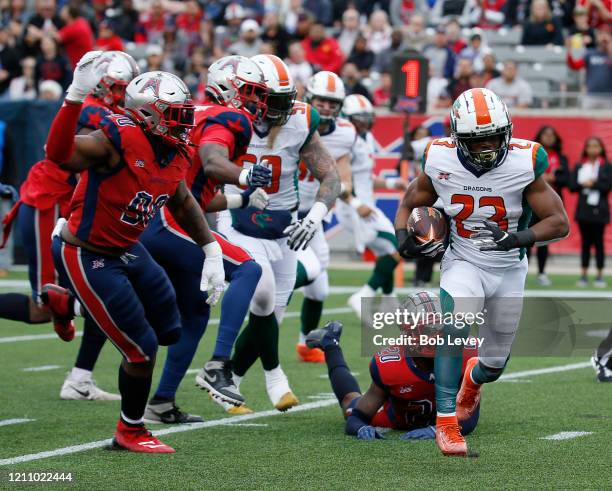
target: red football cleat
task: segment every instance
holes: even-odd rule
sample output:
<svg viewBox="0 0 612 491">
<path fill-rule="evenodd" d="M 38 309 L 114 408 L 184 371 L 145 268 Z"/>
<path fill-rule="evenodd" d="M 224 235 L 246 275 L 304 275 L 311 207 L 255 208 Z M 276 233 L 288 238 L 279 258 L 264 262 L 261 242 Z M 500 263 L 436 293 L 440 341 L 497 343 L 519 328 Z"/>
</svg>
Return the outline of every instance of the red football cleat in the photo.
<svg viewBox="0 0 612 491">
<path fill-rule="evenodd" d="M 459 425 L 456 416 L 438 416 L 436 423 L 436 442 L 443 455 L 448 456 L 452 456 L 467 457 L 467 445 L 465 439 L 461 434 Z"/>
<path fill-rule="evenodd" d="M 74 298 L 70 291 L 54 284 L 45 284 L 42 288 L 40 295 L 42 303 L 49 308 L 56 333 L 62 340 L 68 342 L 73 340 L 75 336 L 75 326 L 73 322 L 74 316 L 73 310 Z"/>
<path fill-rule="evenodd" d="M 296 352 L 300 361 L 310 363 L 325 363 L 325 354 L 321 349 L 317 348 L 310 348 L 305 344 L 299 342 L 296 346 Z"/>
<path fill-rule="evenodd" d="M 473 357 L 468 360 L 460 389 L 457 396 L 456 408 L 457 418 L 460 421 L 464 421 L 470 418 L 475 412 L 481 397 L 481 391 L 482 385 L 475 384 L 471 379 L 470 374 L 478 362 L 478 357 Z"/>
<path fill-rule="evenodd" d="M 114 446 L 134 452 L 145 453 L 174 453 L 175 449 L 163 443 L 156 438 L 152 434 L 144 425 L 135 427 L 126 425 L 121 419 L 117 422 L 117 427 L 113 441 Z"/>
</svg>

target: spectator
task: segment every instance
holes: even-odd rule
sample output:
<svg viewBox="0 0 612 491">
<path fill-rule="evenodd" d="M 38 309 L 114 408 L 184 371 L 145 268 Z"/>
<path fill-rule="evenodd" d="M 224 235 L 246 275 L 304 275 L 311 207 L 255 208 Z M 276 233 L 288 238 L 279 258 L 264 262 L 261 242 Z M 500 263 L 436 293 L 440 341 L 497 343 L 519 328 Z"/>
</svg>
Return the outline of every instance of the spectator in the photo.
<svg viewBox="0 0 612 491">
<path fill-rule="evenodd" d="M 175 23 L 176 27 L 175 36 L 175 41 L 173 51 L 174 59 L 182 66 L 187 58 L 189 58 L 193 50 L 200 45 L 201 41 L 200 34 L 200 26 L 203 16 L 202 8 L 197 0 L 187 0 L 185 3 L 185 10 L 176 17 Z"/>
<path fill-rule="evenodd" d="M 548 0 L 532 0 L 529 19 L 523 25 L 523 32 L 521 44 L 526 46 L 529 45 L 563 45 L 563 35 L 561 22 L 553 16 Z"/>
<path fill-rule="evenodd" d="M 273 45 L 276 53 L 280 58 L 286 58 L 288 53 L 289 35 L 281 24 L 278 15 L 274 12 L 271 11 L 266 13 L 263 20 L 263 31 L 261 37 L 262 40 Z"/>
<path fill-rule="evenodd" d="M 184 82 L 188 87 L 195 103 L 201 103 L 205 102 L 205 89 L 208 71 L 208 64 L 206 63 L 205 50 L 202 48 L 195 48 L 191 56 L 187 72 L 183 77 Z"/>
<path fill-rule="evenodd" d="M 9 25 L 4 27 L 0 26 L 0 95 L 4 94 L 8 89 L 12 79 L 20 75 L 21 71 L 20 61 L 23 55 L 22 49 L 16 43 L 15 37 L 11 34 Z"/>
<path fill-rule="evenodd" d="M 460 26 L 470 26 L 470 13 L 472 9 L 476 4 L 476 0 L 435 0 L 435 3 L 431 11 L 430 18 L 430 24 L 438 26 L 442 25 L 450 20 L 456 19 Z"/>
<path fill-rule="evenodd" d="M 598 29 L 607 26 L 612 19 L 612 4 L 607 0 L 578 0 L 576 3 L 577 6 L 584 7 L 587 9 L 589 17 L 589 25 Z"/>
<path fill-rule="evenodd" d="M 149 9 L 140 14 L 140 24 L 142 25 L 146 41 L 147 43 L 163 45 L 167 34 L 173 31 L 172 19 L 170 14 L 164 11 L 161 0 L 153 0 L 150 5 Z"/>
<path fill-rule="evenodd" d="M 341 75 L 344 83 L 347 95 L 355 94 L 359 94 L 364 96 L 371 101 L 372 97 L 367 88 L 361 83 L 360 78 L 361 78 L 357 67 L 354 63 L 349 62 L 343 66 Z"/>
<path fill-rule="evenodd" d="M 471 84 L 471 78 L 474 72 L 473 62 L 468 58 L 460 58 L 457 63 L 455 76 L 449 83 L 447 87 L 447 91 L 451 102 L 457 99 L 458 96 L 465 91 L 473 88 Z"/>
<path fill-rule="evenodd" d="M 303 9 L 312 14 L 317 20 L 319 22 L 326 26 L 331 26 L 333 18 L 333 11 L 332 2 L 329 0 L 303 0 L 302 5 Z"/>
<path fill-rule="evenodd" d="M 360 72 L 362 77 L 367 77 L 374 62 L 375 56 L 373 52 L 368 49 L 366 37 L 360 36 L 356 41 L 355 45 L 351 54 L 347 61 L 356 65 Z"/>
<path fill-rule="evenodd" d="M 447 41 L 449 46 L 455 55 L 459 55 L 459 53 L 468 45 L 465 41 L 462 36 L 461 26 L 456 19 L 451 19 L 446 23 L 445 32 L 446 30 Z"/>
<path fill-rule="evenodd" d="M 145 60 L 141 60 L 141 72 L 155 71 L 159 70 L 173 72 L 173 67 L 172 62 L 167 58 L 163 48 L 158 45 L 148 45 L 146 49 L 146 55 Z"/>
<path fill-rule="evenodd" d="M 142 27 L 139 22 L 139 13 L 133 6 L 132 0 L 120 0 L 119 4 L 117 9 L 113 9 L 113 14 L 108 20 L 113 23 L 114 32 L 126 41 L 136 41 L 136 37 L 137 33 L 142 32 Z"/>
<path fill-rule="evenodd" d="M 580 47 L 577 49 L 573 47 L 568 51 L 568 64 L 571 69 L 575 70 L 586 69 L 586 94 L 582 98 L 582 107 L 585 109 L 593 109 L 597 108 L 608 109 L 612 109 L 612 36 L 607 29 L 603 29 L 596 32 L 597 44 L 597 48 L 586 50 Z"/>
<path fill-rule="evenodd" d="M 240 40 L 229 47 L 228 53 L 248 57 L 254 56 L 260 53 L 261 47 L 263 42 L 259 37 L 260 26 L 254 19 L 247 19 L 243 21 L 240 30 Z"/>
<path fill-rule="evenodd" d="M 409 24 L 411 18 L 415 15 L 419 15 L 426 17 L 429 11 L 429 6 L 426 0 L 391 0 L 389 6 L 391 24 L 395 27 L 401 27 Z"/>
<path fill-rule="evenodd" d="M 605 265 L 605 254 L 604 231 L 610 220 L 610 212 L 608 200 L 609 193 L 612 188 L 612 166 L 607 159 L 607 154 L 602 140 L 597 137 L 591 137 L 586 140 L 581 159 L 574 169 L 570 181 L 571 190 L 578 193 L 578 202 L 575 217 L 580 229 L 582 243 L 581 260 L 582 274 L 577 284 L 580 288 L 588 286 L 588 270 L 591 254 L 591 248 L 595 247 L 597 275 L 593 286 L 604 288 L 607 286 L 603 277 L 603 272 Z"/>
<path fill-rule="evenodd" d="M 480 0 L 471 11 L 470 16 L 471 16 L 472 24 L 481 29 L 497 29 L 504 23 L 505 19 L 504 8 L 507 0 Z"/>
<path fill-rule="evenodd" d="M 389 107 L 391 100 L 391 93 L 392 81 L 391 72 L 385 71 L 381 73 L 380 81 L 380 85 L 374 90 L 373 95 L 373 104 L 378 107 L 384 106 Z"/>
<path fill-rule="evenodd" d="M 261 20 L 265 12 L 263 0 L 239 0 L 239 3 L 242 7 L 244 9 L 245 17 Z"/>
<path fill-rule="evenodd" d="M 3 9 L 1 16 L 1 21 L 3 25 L 7 25 L 12 22 L 22 25 L 25 23 L 30 15 L 26 7 L 26 0 L 12 0 L 7 4 L 9 4 L 7 10 Z"/>
<path fill-rule="evenodd" d="M 26 57 L 21 61 L 22 75 L 11 80 L 9 88 L 9 96 L 11 100 L 28 100 L 35 99 L 37 95 L 35 76 L 36 59 L 32 57 Z"/>
<path fill-rule="evenodd" d="M 309 12 L 303 12 L 298 15 L 296 30 L 293 36 L 296 39 L 302 40 L 306 39 L 309 35 L 311 29 L 315 23 L 315 19 Z"/>
<path fill-rule="evenodd" d="M 444 26 L 438 26 L 435 34 L 433 43 L 424 47 L 423 54 L 429 61 L 430 65 L 433 69 L 432 75 L 436 77 L 442 77 L 448 79 L 452 78 L 454 73 L 455 59 L 455 55 L 449 46 L 446 34 L 446 30 Z"/>
<path fill-rule="evenodd" d="M 279 15 L 282 20 L 284 28 L 286 29 L 288 33 L 292 35 L 297 32 L 300 14 L 303 14 L 302 5 L 302 0 L 289 0 L 289 2 L 282 2 L 280 6 Z"/>
<path fill-rule="evenodd" d="M 391 38 L 391 46 L 388 48 L 382 51 L 376 56 L 372 69 L 375 72 L 379 72 L 390 71 L 391 67 L 391 63 L 394 55 L 402 51 L 407 51 L 408 49 L 403 43 L 403 35 L 401 29 L 394 29 Z"/>
<path fill-rule="evenodd" d="M 501 74 L 497 68 L 497 64 L 495 56 L 491 53 L 483 55 L 483 68 L 482 72 L 483 78 L 483 87 L 491 80 L 500 76 Z"/>
<path fill-rule="evenodd" d="M 220 25 L 215 27 L 214 35 L 215 51 L 219 53 L 221 57 L 227 52 L 230 46 L 239 40 L 240 34 L 240 27 L 244 18 L 244 11 L 240 5 L 236 3 L 232 3 L 226 8 L 224 16 L 227 26 Z"/>
<path fill-rule="evenodd" d="M 421 52 L 425 46 L 430 43 L 430 38 L 425 29 L 425 16 L 418 14 L 420 15 L 413 15 L 407 27 L 405 34 L 405 46 L 407 49 L 411 49 Z"/>
<path fill-rule="evenodd" d="M 360 23 L 360 12 L 353 8 L 350 8 L 344 12 L 342 16 L 342 27 L 337 39 L 340 46 L 345 56 L 349 56 L 353 49 L 356 39 L 361 36 Z"/>
<path fill-rule="evenodd" d="M 24 44 L 26 55 L 37 56 L 40 52 L 40 44 L 41 40 L 44 35 L 50 35 L 62 28 L 64 24 L 60 17 L 56 12 L 56 5 L 55 0 L 36 0 L 35 14 L 29 20 L 25 30 Z"/>
<path fill-rule="evenodd" d="M 71 80 L 72 74 L 72 70 L 69 62 L 65 56 L 60 54 L 57 42 L 49 36 L 42 37 L 40 46 L 41 52 L 37 60 L 35 72 L 35 80 L 38 87 L 41 81 L 48 80 L 52 80 L 57 82 L 66 90 Z"/>
<path fill-rule="evenodd" d="M 85 18 L 80 15 L 80 9 L 77 3 L 73 2 L 61 8 L 60 16 L 65 25 L 58 32 L 57 39 L 62 46 L 73 68 L 74 68 L 83 55 L 89 51 L 93 50 L 95 41 L 93 32 L 90 25 Z"/>
<path fill-rule="evenodd" d="M 381 10 L 377 10 L 370 15 L 369 23 L 365 31 L 365 35 L 368 45 L 368 47 L 375 55 L 386 49 L 391 45 L 391 37 L 392 29 L 388 21 L 388 17 L 385 11 Z"/>
<path fill-rule="evenodd" d="M 61 85 L 55 81 L 51 80 L 45 80 L 40 83 L 39 88 L 39 99 L 49 101 L 58 101 L 62 98 L 63 89 Z"/>
<path fill-rule="evenodd" d="M 98 37 L 96 41 L 96 49 L 100 49 L 106 51 L 124 51 L 124 46 L 123 42 L 120 37 L 116 35 L 111 24 L 107 21 L 102 21 L 99 25 L 99 33 Z"/>
<path fill-rule="evenodd" d="M 556 130 L 552 126 L 546 125 L 539 130 L 533 140 L 541 144 L 548 154 L 549 165 L 546 171 L 543 175 L 544 180 L 562 197 L 561 189 L 569 184 L 569 174 L 568 159 L 562 152 L 562 141 Z M 549 254 L 549 250 L 547 245 L 536 247 L 537 251 L 538 273 L 537 281 L 540 286 L 549 286 L 552 284 L 545 271 L 547 261 Z M 538 222 L 539 218 L 533 214 L 529 227 Z M 531 249 L 528 247 L 527 254 L 530 255 Z"/>
<path fill-rule="evenodd" d="M 579 6 L 575 8 L 573 15 L 574 23 L 569 29 L 568 36 L 566 43 L 571 46 L 575 46 L 588 49 L 596 48 L 595 38 L 596 40 L 594 28 L 589 25 L 588 10 L 584 7 Z"/>
<path fill-rule="evenodd" d="M 505 62 L 501 76 L 493 79 L 488 82 L 486 87 L 494 92 L 501 97 L 509 108 L 528 108 L 532 103 L 532 89 L 528 82 L 518 76 L 518 70 L 516 62 L 510 60 Z"/>
<path fill-rule="evenodd" d="M 449 81 L 448 79 L 439 75 L 436 75 L 434 67 L 430 64 L 429 69 L 429 78 L 427 86 L 427 99 L 428 111 L 441 108 L 447 108 L 453 102 L 449 100 L 447 89 Z"/>
<path fill-rule="evenodd" d="M 491 51 L 487 46 L 483 44 L 481 35 L 477 33 L 471 35 L 468 46 L 463 49 L 460 53 L 460 58 L 468 58 L 472 61 L 475 72 L 483 72 L 484 66 L 483 57 Z"/>
<path fill-rule="evenodd" d="M 305 60 L 305 52 L 302 43 L 298 41 L 294 41 L 289 46 L 289 58 L 285 60 L 290 74 L 296 85 L 298 93 L 297 99 L 299 99 L 308 80 L 313 74 L 312 66 Z"/>
<path fill-rule="evenodd" d="M 326 36 L 325 27 L 319 23 L 314 23 L 310 29 L 309 34 L 302 42 L 305 53 L 306 60 L 314 67 L 316 71 L 325 70 L 339 73 L 345 59 L 336 38 Z"/>
</svg>

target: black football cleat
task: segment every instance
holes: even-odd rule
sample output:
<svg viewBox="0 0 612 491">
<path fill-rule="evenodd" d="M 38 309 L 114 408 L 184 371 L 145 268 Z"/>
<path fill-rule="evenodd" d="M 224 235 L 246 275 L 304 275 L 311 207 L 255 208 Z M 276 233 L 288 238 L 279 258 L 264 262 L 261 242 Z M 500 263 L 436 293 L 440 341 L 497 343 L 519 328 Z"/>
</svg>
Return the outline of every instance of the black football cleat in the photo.
<svg viewBox="0 0 612 491">
<path fill-rule="evenodd" d="M 174 401 L 159 401 L 152 398 L 148 404 L 147 404 L 144 415 L 144 422 L 150 424 L 181 424 L 198 423 L 204 421 L 201 416 L 189 414 L 180 410 Z"/>
<path fill-rule="evenodd" d="M 231 361 L 217 360 L 209 360 L 196 376 L 196 384 L 201 388 L 221 400 L 237 406 L 243 405 L 245 400 L 234 381 L 231 366 Z"/>
<path fill-rule="evenodd" d="M 591 357 L 591 363 L 597 375 L 597 381 L 602 382 L 612 382 L 612 370 L 605 365 L 606 364 L 601 363 L 601 360 L 596 353 Z"/>
<path fill-rule="evenodd" d="M 323 350 L 327 347 L 332 346 L 339 346 L 339 342 L 343 327 L 343 324 L 339 321 L 332 320 L 328 322 L 321 328 L 311 331 L 306 337 L 305 343 L 310 348 L 318 348 Z"/>
</svg>

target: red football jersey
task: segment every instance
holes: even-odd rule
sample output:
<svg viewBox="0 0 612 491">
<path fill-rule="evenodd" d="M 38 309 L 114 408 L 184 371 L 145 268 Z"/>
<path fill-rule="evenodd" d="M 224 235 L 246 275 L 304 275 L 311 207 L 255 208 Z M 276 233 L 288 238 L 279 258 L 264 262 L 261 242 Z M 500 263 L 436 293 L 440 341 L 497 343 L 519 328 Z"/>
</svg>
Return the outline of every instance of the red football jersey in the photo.
<svg viewBox="0 0 612 491">
<path fill-rule="evenodd" d="M 23 203 L 41 210 L 49 209 L 58 203 L 60 207 L 60 215 L 66 216 L 71 198 L 77 182 L 76 174 L 62 169 L 56 164 L 45 159 L 38 162 L 30 169 L 27 177 L 20 189 L 20 198 Z M 77 134 L 83 128 L 89 128 L 93 130 L 99 129 L 102 119 L 107 115 L 111 114 L 110 110 L 94 97 L 88 96 L 84 101 L 77 125 Z"/>
<path fill-rule="evenodd" d="M 190 164 L 188 152 L 184 149 L 176 149 L 164 162 L 160 162 L 158 155 L 142 129 L 126 116 L 113 114 L 104 118 L 100 126 L 121 157 L 120 164 L 109 173 L 100 173 L 91 168 L 82 173 L 70 205 L 69 229 L 75 236 L 96 246 L 106 248 L 127 248 L 136 242 L 147 224 L 174 193 L 180 181 L 184 179 Z"/>
<path fill-rule="evenodd" d="M 419 369 L 412 358 L 405 356 L 403 347 L 390 347 L 374 355 L 370 365 L 370 373 L 373 381 L 389 395 L 382 409 L 374 418 L 371 424 L 375 426 L 389 426 L 393 428 L 406 430 L 435 424 L 436 413 L 435 392 L 435 381 L 433 372 L 429 372 Z M 464 348 L 462 374 L 468 359 L 478 355 L 477 350 L 472 348 Z"/>
</svg>

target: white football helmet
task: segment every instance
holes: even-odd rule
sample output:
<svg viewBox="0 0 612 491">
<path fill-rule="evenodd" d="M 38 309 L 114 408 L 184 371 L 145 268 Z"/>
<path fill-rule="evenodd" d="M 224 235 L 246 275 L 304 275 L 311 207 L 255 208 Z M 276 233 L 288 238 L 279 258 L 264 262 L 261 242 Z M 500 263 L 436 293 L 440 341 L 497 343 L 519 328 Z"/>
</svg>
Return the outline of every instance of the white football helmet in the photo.
<svg viewBox="0 0 612 491">
<path fill-rule="evenodd" d="M 187 143 L 191 129 L 195 126 L 194 119 L 194 107 L 189 90 L 182 80 L 174 74 L 161 71 L 143 73 L 131 81 L 127 86 L 125 100 L 125 106 L 139 121 L 143 123 L 146 130 L 162 139 L 166 143 L 174 146 Z"/>
<path fill-rule="evenodd" d="M 307 82 L 305 96 L 307 102 L 317 108 L 313 101 L 314 98 L 330 101 L 334 104 L 331 114 L 320 114 L 322 124 L 328 124 L 336 119 L 339 115 L 342 107 L 342 103 L 346 96 L 344 84 L 340 77 L 333 72 L 325 71 L 321 71 L 309 78 Z"/>
<path fill-rule="evenodd" d="M 237 55 L 224 56 L 209 66 L 206 93 L 220 104 L 243 110 L 252 120 L 263 119 L 267 110 L 266 100 L 267 92 L 263 73 L 257 64 L 246 57 Z"/>
<path fill-rule="evenodd" d="M 454 102 L 450 113 L 451 134 L 462 157 L 475 167 L 481 170 L 489 170 L 502 164 L 506 157 L 512 133 L 512 123 L 506 105 L 500 97 L 490 90 L 482 88 L 474 88 L 463 92 Z M 471 146 L 479 141 L 489 140 L 498 136 L 499 142 L 498 147 L 479 151 L 474 151 Z"/>
<path fill-rule="evenodd" d="M 104 75 L 96 87 L 92 92 L 93 96 L 102 101 L 104 105 L 116 110 L 124 104 L 126 88 L 131 80 L 140 74 L 140 70 L 136 62 L 131 55 L 120 51 L 109 51 L 104 54 L 104 57 L 109 57 L 110 61 Z"/>
<path fill-rule="evenodd" d="M 342 114 L 352 122 L 355 123 L 363 124 L 368 131 L 370 130 L 374 122 L 374 108 L 368 99 L 364 96 L 360 94 L 354 94 L 347 96 L 342 107 Z"/>
<path fill-rule="evenodd" d="M 266 121 L 275 126 L 281 126 L 285 124 L 289 117 L 294 104 L 297 92 L 294 82 L 285 63 L 278 57 L 274 55 L 265 54 L 261 54 L 249 58 L 258 65 L 264 76 L 266 86 L 268 91 Z"/>
</svg>

